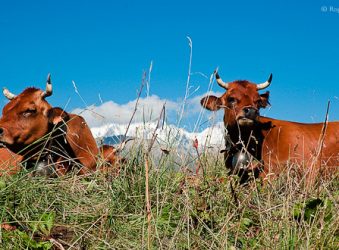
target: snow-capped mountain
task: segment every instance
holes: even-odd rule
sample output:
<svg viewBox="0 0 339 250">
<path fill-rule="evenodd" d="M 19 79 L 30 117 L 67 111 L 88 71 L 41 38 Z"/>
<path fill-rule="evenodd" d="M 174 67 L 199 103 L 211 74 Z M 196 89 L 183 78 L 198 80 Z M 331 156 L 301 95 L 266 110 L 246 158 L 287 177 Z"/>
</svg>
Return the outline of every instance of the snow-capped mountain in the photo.
<svg viewBox="0 0 339 250">
<path fill-rule="evenodd" d="M 128 138 L 134 138 L 138 140 L 151 140 L 155 130 L 157 135 L 157 142 L 161 147 L 166 148 L 176 146 L 180 148 L 187 149 L 192 148 L 192 144 L 195 139 L 198 139 L 199 148 L 207 147 L 211 147 L 219 149 L 224 146 L 224 127 L 223 123 L 218 123 L 200 132 L 190 132 L 182 128 L 179 128 L 174 125 L 166 124 L 157 128 L 157 122 L 151 122 L 147 123 L 131 123 L 126 136 Z M 97 140 L 105 143 L 106 144 L 118 144 L 125 135 L 127 128 L 127 124 L 123 125 L 119 124 L 108 124 L 98 127 L 93 127 L 91 130 L 94 136 Z"/>
</svg>

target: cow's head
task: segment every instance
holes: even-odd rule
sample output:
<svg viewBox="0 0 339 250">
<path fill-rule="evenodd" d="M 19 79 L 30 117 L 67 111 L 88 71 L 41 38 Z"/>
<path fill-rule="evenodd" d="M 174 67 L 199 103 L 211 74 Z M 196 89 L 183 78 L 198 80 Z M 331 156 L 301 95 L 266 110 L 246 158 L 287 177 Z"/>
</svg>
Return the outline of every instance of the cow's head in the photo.
<svg viewBox="0 0 339 250">
<path fill-rule="evenodd" d="M 28 88 L 18 95 L 11 93 L 8 89 L 4 88 L 3 93 L 10 102 L 6 104 L 3 109 L 2 116 L 0 120 L 0 143 L 4 145 L 14 152 L 17 153 L 24 148 L 44 136 L 48 133 L 48 129 L 51 123 L 56 123 L 57 121 L 54 116 L 52 117 L 50 113 L 52 109 L 51 105 L 44 99 L 52 94 L 52 87 L 50 75 L 47 76 L 46 91 L 34 88 Z"/>
<path fill-rule="evenodd" d="M 238 124 L 242 127 L 249 127 L 254 124 L 258 117 L 260 108 L 264 108 L 270 103 L 268 102 L 269 96 L 269 91 L 263 94 L 259 94 L 258 91 L 266 88 L 270 85 L 272 78 L 272 73 L 268 79 L 265 83 L 255 84 L 244 80 L 240 80 L 228 83 L 223 82 L 219 75 L 217 71 L 215 71 L 215 75 L 217 83 L 223 88 L 227 90 L 221 97 L 217 97 L 212 95 L 207 96 L 201 99 L 201 105 L 205 108 L 212 111 L 216 111 L 222 108 L 224 109 L 224 122 L 226 126 L 232 126 Z"/>
</svg>

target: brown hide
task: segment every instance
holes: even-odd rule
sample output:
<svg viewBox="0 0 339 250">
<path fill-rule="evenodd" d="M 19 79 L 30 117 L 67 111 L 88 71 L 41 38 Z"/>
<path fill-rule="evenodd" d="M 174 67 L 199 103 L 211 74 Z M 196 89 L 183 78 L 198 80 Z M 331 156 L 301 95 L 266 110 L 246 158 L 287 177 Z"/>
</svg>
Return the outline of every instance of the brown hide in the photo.
<svg viewBox="0 0 339 250">
<path fill-rule="evenodd" d="M 99 149 L 99 153 L 100 157 L 103 162 L 101 167 L 100 170 L 105 173 L 113 173 L 114 175 L 118 175 L 120 171 L 120 166 L 122 162 L 123 164 L 126 160 L 117 154 L 116 149 L 115 147 L 108 145 L 102 145 Z"/>
<path fill-rule="evenodd" d="M 20 163 L 22 159 L 22 156 L 17 155 L 5 148 L 0 148 L 0 176 L 5 175 L 9 175 L 16 174 L 19 170 L 20 172 Z"/>
<path fill-rule="evenodd" d="M 69 114 L 70 118 L 67 124 L 67 129 L 66 140 L 70 145 L 77 160 L 84 166 L 79 173 L 83 174 L 89 171 L 96 171 L 96 158 L 99 152 L 97 146 L 96 142 L 88 126 L 83 117 L 73 114 Z"/>
<path fill-rule="evenodd" d="M 302 172 L 306 173 L 309 172 L 313 175 L 320 171 L 326 175 L 333 173 L 339 169 L 339 122 L 329 122 L 323 135 L 323 123 L 308 124 L 285 121 L 262 117 L 260 117 L 260 123 L 270 123 L 271 125 L 270 129 L 263 131 L 265 139 L 262 148 L 262 156 L 266 167 L 266 173 L 279 173 L 284 163 L 288 162 L 297 164 L 297 166 L 302 168 Z"/>
</svg>

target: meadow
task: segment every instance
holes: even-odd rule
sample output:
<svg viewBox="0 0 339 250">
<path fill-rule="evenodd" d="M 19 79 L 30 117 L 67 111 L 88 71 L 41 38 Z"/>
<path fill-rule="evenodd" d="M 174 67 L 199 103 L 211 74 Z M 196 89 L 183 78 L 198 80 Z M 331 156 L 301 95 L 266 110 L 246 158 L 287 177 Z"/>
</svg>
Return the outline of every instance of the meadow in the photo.
<svg viewBox="0 0 339 250">
<path fill-rule="evenodd" d="M 309 186 L 300 170 L 308 166 L 299 166 L 292 163 L 286 166 L 282 174 L 266 180 L 257 179 L 240 186 L 238 176 L 230 175 L 225 167 L 223 154 L 204 145 L 197 146 L 203 142 L 191 141 L 191 148 L 183 148 L 176 136 L 163 139 L 166 143 L 166 148 L 159 148 L 157 136 L 162 127 L 161 120 L 165 120 L 165 107 L 164 105 L 151 138 L 135 140 L 120 154 L 127 160 L 118 168 L 106 172 L 98 171 L 79 176 L 76 169 L 68 174 L 54 178 L 36 175 L 37 168 L 23 169 L 15 175 L 1 175 L 0 180 L 0 222 L 9 224 L 0 228 L 0 249 L 233 249 L 339 249 L 339 186 L 338 173 L 326 179 L 319 178 Z M 178 120 L 179 125 L 184 113 L 185 101 L 189 95 L 190 78 L 188 76 L 186 92 Z M 143 86 L 147 84 L 147 78 L 145 73 L 131 119 L 124 137 L 134 117 Z M 211 76 L 209 89 L 213 81 Z M 102 163 L 98 161 L 98 170 Z M 196 124 L 202 122 L 200 117 Z"/>
<path fill-rule="evenodd" d="M 23 170 L 14 176 L 2 176 L 0 183 L 0 201 L 1 221 L 16 227 L 11 230 L 0 229 L 0 249 L 339 249 L 339 219 L 338 212 L 339 190 L 338 175 L 326 180 L 320 179 L 310 187 L 306 187 L 303 176 L 298 175 L 298 166 L 290 165 L 281 176 L 264 183 L 260 180 L 252 181 L 246 185 L 238 185 L 236 176 L 229 176 L 225 168 L 222 155 L 205 151 L 195 155 L 190 163 L 179 165 L 176 150 L 164 151 L 160 157 L 154 157 L 147 141 L 141 141 L 134 144 L 122 154 L 128 159 L 120 168 L 119 175 L 96 172 L 86 175 L 78 175 L 74 172 L 57 178 L 52 178 L 31 175 L 33 170 Z"/>
</svg>

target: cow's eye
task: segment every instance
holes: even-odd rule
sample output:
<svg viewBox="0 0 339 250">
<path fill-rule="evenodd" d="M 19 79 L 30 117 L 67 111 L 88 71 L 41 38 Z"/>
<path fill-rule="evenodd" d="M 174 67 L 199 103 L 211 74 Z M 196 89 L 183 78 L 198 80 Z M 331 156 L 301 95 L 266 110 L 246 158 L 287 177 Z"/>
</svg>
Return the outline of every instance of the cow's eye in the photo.
<svg viewBox="0 0 339 250">
<path fill-rule="evenodd" d="M 31 115 L 36 113 L 36 109 L 27 109 L 27 110 L 22 113 L 22 114 L 24 117 L 28 117 L 31 116 Z"/>
<path fill-rule="evenodd" d="M 232 97 L 228 97 L 227 100 L 229 104 L 235 105 L 237 101 L 236 100 L 236 99 Z"/>
</svg>

